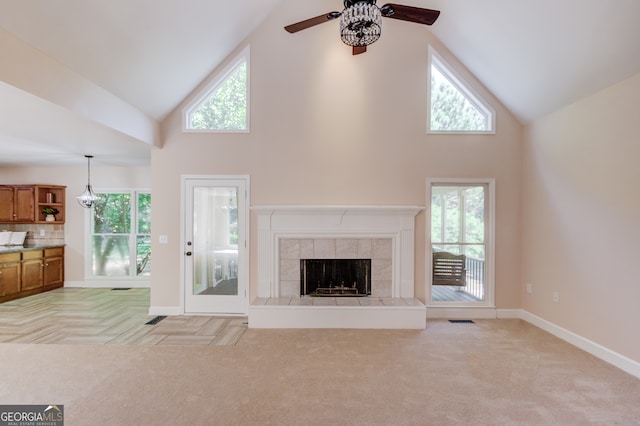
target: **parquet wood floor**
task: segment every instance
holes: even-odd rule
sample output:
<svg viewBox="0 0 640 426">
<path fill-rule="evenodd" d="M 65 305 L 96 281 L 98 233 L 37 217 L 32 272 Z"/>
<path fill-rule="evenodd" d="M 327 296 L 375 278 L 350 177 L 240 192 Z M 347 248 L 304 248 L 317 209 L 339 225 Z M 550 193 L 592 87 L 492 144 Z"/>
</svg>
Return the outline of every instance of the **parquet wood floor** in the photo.
<svg viewBox="0 0 640 426">
<path fill-rule="evenodd" d="M 148 315 L 149 303 L 149 289 L 114 290 L 104 289 L 60 288 L 56 290 L 0 304 L 0 343 L 80 344 L 123 345 L 235 345 L 247 329 L 247 317 L 191 316 L 167 317 L 156 324 L 150 325 L 145 324 L 155 317 Z"/>
</svg>

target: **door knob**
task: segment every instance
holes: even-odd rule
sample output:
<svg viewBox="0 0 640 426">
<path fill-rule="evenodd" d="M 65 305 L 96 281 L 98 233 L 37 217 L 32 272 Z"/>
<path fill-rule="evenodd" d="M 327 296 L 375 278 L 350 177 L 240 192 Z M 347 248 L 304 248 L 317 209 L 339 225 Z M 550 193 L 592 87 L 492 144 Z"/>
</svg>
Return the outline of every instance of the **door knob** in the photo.
<svg viewBox="0 0 640 426">
<path fill-rule="evenodd" d="M 191 256 L 192 254 L 192 252 L 191 251 L 187 251 L 185 254 L 188 256 Z"/>
</svg>

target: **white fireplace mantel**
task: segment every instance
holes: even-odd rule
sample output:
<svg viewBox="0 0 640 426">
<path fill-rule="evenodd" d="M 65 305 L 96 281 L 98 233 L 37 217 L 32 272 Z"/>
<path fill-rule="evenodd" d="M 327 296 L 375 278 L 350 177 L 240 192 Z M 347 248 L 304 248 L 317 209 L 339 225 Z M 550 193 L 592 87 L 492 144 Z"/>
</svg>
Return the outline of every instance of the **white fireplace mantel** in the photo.
<svg viewBox="0 0 640 426">
<path fill-rule="evenodd" d="M 280 240 L 291 238 L 392 238 L 392 297 L 403 298 L 414 298 L 414 258 L 415 216 L 424 208 L 420 206 L 321 206 L 299 205 L 257 205 L 250 208 L 257 217 L 258 269 L 258 298 L 276 298 L 280 296 L 280 287 L 278 270 Z"/>
</svg>

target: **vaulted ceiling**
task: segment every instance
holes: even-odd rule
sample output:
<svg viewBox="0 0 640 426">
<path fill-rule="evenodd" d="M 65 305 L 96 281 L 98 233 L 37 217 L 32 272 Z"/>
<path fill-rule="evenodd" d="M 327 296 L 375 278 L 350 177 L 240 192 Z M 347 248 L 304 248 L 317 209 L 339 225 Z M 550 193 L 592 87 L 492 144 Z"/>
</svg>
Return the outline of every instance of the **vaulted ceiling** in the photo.
<svg viewBox="0 0 640 426">
<path fill-rule="evenodd" d="M 277 4 L 287 0 L 174 0 L 30 0 L 0 2 L 0 27 L 92 82 L 135 107 L 154 120 L 160 121 L 174 108 L 245 38 L 258 26 Z M 406 0 L 401 4 L 442 10 L 441 17 L 430 29 L 487 88 L 525 124 L 635 74 L 640 72 L 640 2 L 636 0 L 540 0 L 534 1 L 492 0 Z M 342 8 L 341 0 L 306 0 L 305 5 L 308 13 L 299 20 Z M 0 117 L 0 148 L 15 143 L 15 135 L 2 138 L 3 123 Z M 20 165 L 20 154 L 10 161 Z"/>
</svg>

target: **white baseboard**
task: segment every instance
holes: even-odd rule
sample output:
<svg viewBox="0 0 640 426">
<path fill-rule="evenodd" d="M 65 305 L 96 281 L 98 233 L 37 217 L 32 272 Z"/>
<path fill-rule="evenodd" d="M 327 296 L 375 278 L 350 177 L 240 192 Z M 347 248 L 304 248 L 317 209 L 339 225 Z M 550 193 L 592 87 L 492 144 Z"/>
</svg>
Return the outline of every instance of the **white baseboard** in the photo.
<svg viewBox="0 0 640 426">
<path fill-rule="evenodd" d="M 520 309 L 497 309 L 496 312 L 496 318 L 499 319 L 522 319 L 522 312 L 524 312 Z"/>
<path fill-rule="evenodd" d="M 497 317 L 496 308 L 490 307 L 456 307 L 434 306 L 427 306 L 427 318 L 431 318 L 436 319 L 436 318 L 447 319 L 496 319 Z"/>
<path fill-rule="evenodd" d="M 539 317 L 521 309 L 520 318 L 541 329 L 577 347 L 602 360 L 617 367 L 626 372 L 636 377 L 640 378 L 640 363 L 581 336 L 574 333 Z"/>
<path fill-rule="evenodd" d="M 184 314 L 181 307 L 177 307 L 149 306 L 149 315 L 154 316 L 178 316 Z"/>
<path fill-rule="evenodd" d="M 94 280 L 92 281 L 87 280 L 83 281 L 64 281 L 64 287 L 71 288 L 150 288 L 150 281 L 124 281 L 120 280 L 112 281 Z"/>
</svg>

